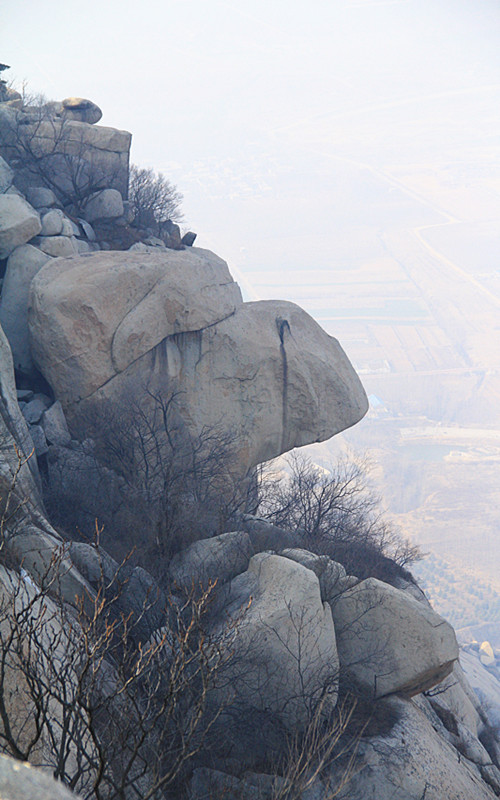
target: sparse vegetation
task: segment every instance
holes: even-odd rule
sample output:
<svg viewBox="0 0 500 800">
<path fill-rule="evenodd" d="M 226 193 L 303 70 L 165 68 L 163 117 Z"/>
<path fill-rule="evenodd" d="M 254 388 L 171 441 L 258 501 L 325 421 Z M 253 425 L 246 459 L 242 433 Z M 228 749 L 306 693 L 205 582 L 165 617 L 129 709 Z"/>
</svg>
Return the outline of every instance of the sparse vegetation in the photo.
<svg viewBox="0 0 500 800">
<path fill-rule="evenodd" d="M 182 196 L 175 186 L 160 173 L 156 173 L 153 169 L 143 168 L 131 164 L 129 180 L 129 198 L 134 214 L 134 225 L 139 228 L 146 228 L 151 229 L 156 233 L 160 232 L 161 224 L 169 220 L 178 222 L 182 220 L 182 214 L 181 210 Z"/>
<path fill-rule="evenodd" d="M 302 546 L 316 553 L 322 553 L 343 564 L 348 572 L 362 578 L 373 576 L 389 582 L 399 575 L 409 576 L 404 568 L 423 557 L 420 550 L 387 524 L 380 510 L 379 500 L 369 489 L 366 478 L 366 463 L 359 463 L 353 460 L 341 460 L 327 472 L 302 455 L 292 454 L 288 459 L 288 472 L 277 480 L 264 480 L 259 513 L 276 525 L 296 532 Z"/>
</svg>

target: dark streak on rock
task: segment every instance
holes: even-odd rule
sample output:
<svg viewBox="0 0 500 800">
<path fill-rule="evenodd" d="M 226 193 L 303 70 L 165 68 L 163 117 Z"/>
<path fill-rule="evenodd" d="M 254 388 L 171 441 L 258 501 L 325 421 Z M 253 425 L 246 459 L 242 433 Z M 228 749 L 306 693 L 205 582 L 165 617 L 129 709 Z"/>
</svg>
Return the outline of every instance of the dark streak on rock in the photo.
<svg viewBox="0 0 500 800">
<path fill-rule="evenodd" d="M 284 340 L 286 329 L 290 334 L 290 326 L 287 320 L 277 316 L 276 324 L 280 340 L 280 350 L 282 362 L 282 433 L 281 448 L 283 452 L 289 448 L 285 444 L 285 437 L 288 425 L 288 367 L 287 358 Z"/>
</svg>

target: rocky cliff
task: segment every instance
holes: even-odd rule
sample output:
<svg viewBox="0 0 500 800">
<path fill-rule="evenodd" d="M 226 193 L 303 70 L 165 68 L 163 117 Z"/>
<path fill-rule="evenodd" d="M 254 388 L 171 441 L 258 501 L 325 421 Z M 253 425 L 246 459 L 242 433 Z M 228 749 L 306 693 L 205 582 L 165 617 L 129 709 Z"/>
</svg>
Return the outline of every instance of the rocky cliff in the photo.
<svg viewBox="0 0 500 800">
<path fill-rule="evenodd" d="M 169 553 L 164 572 L 116 561 L 96 544 L 66 540 L 48 521 L 43 491 L 54 489 L 54 463 L 60 464 L 59 484 L 71 483 L 71 469 L 84 472 L 100 445 L 88 436 L 92 419 L 105 419 L 107 428 L 133 406 L 141 411 L 141 424 L 127 416 L 136 439 L 149 432 L 143 462 L 151 483 L 158 482 L 158 456 L 186 441 L 198 444 L 206 434 L 229 437 L 236 454 L 230 468 L 233 484 L 248 481 L 256 465 L 299 446 L 328 438 L 359 421 L 368 407 L 364 391 L 342 348 L 301 309 L 286 301 L 245 303 L 223 260 L 206 250 L 163 239 L 110 250 L 108 240 L 129 244 L 130 237 L 114 234 L 131 226 L 126 204 L 129 134 L 96 126 L 100 111 L 89 101 L 71 98 L 50 108 L 41 121 L 14 96 L 0 104 L 0 123 L 5 131 L 0 168 L 0 256 L 4 274 L 0 312 L 0 382 L 2 518 L 1 640 L 14 676 L 25 650 L 12 650 L 12 629 L 42 647 L 42 676 L 53 670 L 51 686 L 58 685 L 66 651 L 74 664 L 63 682 L 71 700 L 65 704 L 56 690 L 32 749 L 24 747 L 26 725 L 38 719 L 28 670 L 21 671 L 27 682 L 2 717 L 5 752 L 54 769 L 69 709 L 90 702 L 77 673 L 79 630 L 89 642 L 88 621 L 109 600 L 109 587 L 117 586 L 106 631 L 122 626 L 119 650 L 105 650 L 95 671 L 105 668 L 104 693 L 100 680 L 91 689 L 114 702 L 99 706 L 121 721 L 131 750 L 137 741 L 124 697 L 132 677 L 120 684 L 121 668 L 130 656 L 141 679 L 141 704 L 152 671 L 144 671 L 144 652 L 158 675 L 171 680 L 180 663 L 195 665 L 189 692 L 203 692 L 203 711 L 211 721 L 182 775 L 182 790 L 188 797 L 330 797 L 417 800 L 488 798 L 500 795 L 500 748 L 492 720 L 465 678 L 453 628 L 435 613 L 409 575 L 400 570 L 391 585 L 375 577 L 350 576 L 340 562 L 308 549 L 303 531 L 277 528 L 239 508 L 222 534 L 213 526 L 198 538 L 187 530 L 175 554 Z M 148 753 L 121 795 L 115 785 L 121 766 L 112 762 L 107 789 L 111 797 L 153 796 L 169 796 L 181 771 L 158 786 L 151 752 L 160 750 L 159 770 L 170 757 L 161 712 L 134 752 Z M 90 797 L 99 753 L 111 735 L 101 719 L 91 743 L 75 733 L 59 777 Z M 116 461 L 101 464 L 85 500 L 92 509 L 116 503 L 117 514 L 132 491 Z M 182 631 L 190 601 L 198 611 L 207 591 L 212 597 L 195 658 Z M 19 125 L 28 129 L 30 146 L 50 168 L 48 174 L 16 160 Z M 86 181 L 78 185 L 78 209 L 68 198 L 68 179 L 76 165 Z M 298 754 L 292 767 L 285 767 L 283 744 L 310 748 L 305 763 Z M 193 705 L 184 707 L 182 732 L 195 729 Z M 182 494 L 186 514 L 195 502 L 192 489 Z M 141 526 L 133 523 L 133 542 L 141 548 Z M 98 171 L 99 187 L 83 192 Z M 132 452 L 123 447 L 116 457 L 123 462 Z M 195 680 L 207 673 L 212 679 L 206 687 Z M 175 426 L 164 423 L 174 405 Z M 85 750 L 86 770 L 75 767 Z M 344 742 L 350 737 L 350 752 L 346 761 Z M 336 719 L 338 737 L 327 726 Z"/>
</svg>

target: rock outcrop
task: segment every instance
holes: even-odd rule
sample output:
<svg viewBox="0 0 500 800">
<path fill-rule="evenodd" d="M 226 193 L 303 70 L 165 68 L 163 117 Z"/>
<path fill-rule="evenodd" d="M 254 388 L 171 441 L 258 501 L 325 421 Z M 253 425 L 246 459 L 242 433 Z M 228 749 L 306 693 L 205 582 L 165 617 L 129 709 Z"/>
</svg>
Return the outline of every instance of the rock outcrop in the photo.
<svg viewBox="0 0 500 800">
<path fill-rule="evenodd" d="M 35 797 L 39 800 L 78 800 L 77 796 L 56 780 L 39 769 L 32 767 L 28 764 L 15 760 L 4 755 L 0 755 L 0 790 L 3 800 L 31 800 Z"/>
<path fill-rule="evenodd" d="M 32 281 L 29 317 L 31 348 L 37 366 L 49 382 L 72 423 L 107 402 L 118 407 L 133 396 L 145 405 L 152 394 L 177 395 L 180 412 L 194 436 L 207 427 L 230 432 L 238 443 L 242 472 L 291 448 L 326 439 L 360 420 L 368 404 L 361 384 L 337 341 L 328 335 L 300 307 L 284 302 L 242 303 L 239 289 L 231 278 L 225 263 L 208 251 L 192 248 L 181 252 L 137 253 L 95 253 L 82 258 L 59 259 L 43 267 Z"/>
<path fill-rule="evenodd" d="M 370 578 L 347 590 L 333 600 L 332 607 L 341 664 L 348 679 L 362 691 L 375 699 L 396 693 L 409 696 L 423 692 L 440 682 L 451 672 L 458 657 L 458 646 L 453 628 L 433 611 L 410 596 L 374 578 Z"/>
</svg>

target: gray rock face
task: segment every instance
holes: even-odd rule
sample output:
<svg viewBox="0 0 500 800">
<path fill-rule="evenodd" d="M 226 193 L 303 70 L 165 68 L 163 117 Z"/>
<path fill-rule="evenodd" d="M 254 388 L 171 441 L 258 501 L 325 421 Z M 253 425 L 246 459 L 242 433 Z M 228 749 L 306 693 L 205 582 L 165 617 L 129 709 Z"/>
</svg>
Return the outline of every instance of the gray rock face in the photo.
<svg viewBox="0 0 500 800">
<path fill-rule="evenodd" d="M 322 599 L 328 601 L 339 594 L 345 587 L 346 572 L 343 566 L 333 561 L 327 555 L 317 555 L 300 548 L 291 548 L 283 550 L 280 554 L 281 555 L 295 561 L 312 570 L 317 576 L 319 581 Z"/>
<path fill-rule="evenodd" d="M 39 187 L 31 186 L 26 188 L 26 196 L 31 205 L 36 208 L 49 208 L 58 205 L 58 201 L 56 195 L 51 189 L 44 187 Z"/>
<path fill-rule="evenodd" d="M 37 458 L 39 458 L 44 455 L 48 452 L 48 447 L 47 442 L 43 428 L 39 425 L 34 425 L 30 427 L 30 435 L 33 441 Z"/>
<path fill-rule="evenodd" d="M 19 408 L 15 387 L 14 368 L 10 349 L 6 336 L 0 327 L 0 440 L 2 456 L 0 460 L 0 485 L 4 491 L 16 480 L 20 498 L 28 498 L 30 506 L 34 506 L 38 511 L 41 507 L 41 497 L 40 482 L 36 458 L 30 458 L 34 445 L 29 435 L 27 426 Z"/>
<path fill-rule="evenodd" d="M 0 755 L 0 793 L 3 800 L 32 800 L 36 798 L 40 800 L 79 800 L 76 795 L 43 771 L 4 755 Z"/>
<path fill-rule="evenodd" d="M 61 234 L 64 219 L 63 212 L 59 209 L 52 209 L 43 215 L 41 219 L 42 227 L 40 232 L 42 236 L 56 236 Z"/>
<path fill-rule="evenodd" d="M 19 246 L 9 255 L 2 291 L 2 295 L 0 303 L 0 322 L 9 341 L 16 369 L 29 374 L 33 367 L 28 335 L 28 300 L 31 281 L 43 265 L 49 260 L 50 256 L 39 249 L 29 244 Z"/>
<path fill-rule="evenodd" d="M 42 419 L 42 425 L 47 441 L 51 444 L 63 446 L 68 445 L 71 439 L 71 435 L 68 429 L 63 410 L 59 401 L 56 401 L 53 405 L 44 412 Z"/>
<path fill-rule="evenodd" d="M 41 228 L 40 216 L 23 198 L 15 194 L 0 194 L 0 258 L 7 258 L 16 247 L 26 243 L 40 232 Z"/>
<path fill-rule="evenodd" d="M 165 339 L 181 331 L 193 331 L 213 324 L 223 317 L 232 313 L 242 301 L 238 286 L 232 280 L 225 262 L 207 251 L 170 252 L 156 250 L 153 254 L 101 252 L 76 260 L 59 260 L 54 269 L 46 272 L 33 288 L 33 311 L 30 324 L 34 351 L 48 379 L 57 389 L 57 395 L 64 407 L 90 395 L 104 383 L 122 371 Z"/>
<path fill-rule="evenodd" d="M 5 160 L 0 156 L 0 193 L 6 192 L 10 187 L 12 185 L 14 174 L 12 170 Z"/>
<path fill-rule="evenodd" d="M 44 253 L 57 258 L 71 256 L 78 253 L 77 243 L 75 238 L 62 235 L 55 235 L 53 236 L 42 236 L 38 241 L 38 246 Z"/>
<path fill-rule="evenodd" d="M 335 642 L 335 634 L 329 605 L 321 602 L 318 580 L 312 571 L 293 561 L 276 555 L 258 554 L 250 560 L 248 571 L 233 581 L 227 607 L 239 620 L 234 646 L 235 677 L 231 683 L 236 705 L 276 714 L 283 724 L 293 730 L 305 724 L 310 710 L 328 685 L 326 712 L 334 707 L 336 701 L 339 666 Z"/>
<path fill-rule="evenodd" d="M 453 628 L 433 611 L 410 596 L 374 578 L 369 578 L 348 589 L 333 600 L 331 604 L 342 671 L 356 686 L 372 698 L 380 698 L 395 692 L 411 696 L 434 686 L 451 673 L 458 656 L 458 646 Z"/>
</svg>

